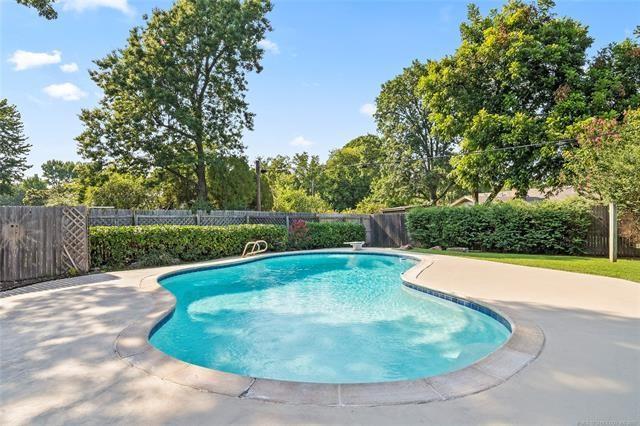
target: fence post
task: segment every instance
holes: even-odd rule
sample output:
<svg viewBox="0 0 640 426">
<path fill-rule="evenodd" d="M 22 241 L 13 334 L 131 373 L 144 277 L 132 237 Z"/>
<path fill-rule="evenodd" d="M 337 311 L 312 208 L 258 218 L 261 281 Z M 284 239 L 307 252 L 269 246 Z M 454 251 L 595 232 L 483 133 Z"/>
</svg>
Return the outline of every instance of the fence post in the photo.
<svg viewBox="0 0 640 426">
<path fill-rule="evenodd" d="M 613 202 L 609 204 L 609 258 L 610 262 L 616 262 L 617 260 L 618 233 L 617 220 L 617 211 L 616 204 Z"/>
<path fill-rule="evenodd" d="M 250 217 L 248 211 L 246 214 L 246 224 L 250 224 Z"/>
<path fill-rule="evenodd" d="M 196 224 L 198 227 L 201 223 L 201 214 L 200 210 L 197 210 L 196 213 Z"/>
<path fill-rule="evenodd" d="M 132 210 L 132 213 L 133 225 L 137 226 L 138 224 L 138 217 L 136 213 L 136 210 Z"/>
<path fill-rule="evenodd" d="M 286 226 L 288 230 L 290 227 L 290 216 L 287 214 L 285 217 L 286 221 Z"/>
</svg>

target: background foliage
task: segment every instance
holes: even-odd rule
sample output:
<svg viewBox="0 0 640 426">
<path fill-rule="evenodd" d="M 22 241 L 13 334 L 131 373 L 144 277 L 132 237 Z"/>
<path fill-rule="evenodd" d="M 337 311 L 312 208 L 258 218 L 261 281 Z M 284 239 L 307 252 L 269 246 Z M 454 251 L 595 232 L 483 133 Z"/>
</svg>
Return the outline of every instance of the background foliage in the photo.
<svg viewBox="0 0 640 426">
<path fill-rule="evenodd" d="M 425 247 L 440 246 L 444 248 L 451 247 L 465 247 L 476 250 L 500 252 L 554 254 L 578 254 L 582 253 L 590 221 L 588 208 L 585 203 L 572 202 L 545 202 L 533 204 L 516 201 L 515 202 L 480 205 L 462 208 L 450 207 L 418 208 L 412 209 L 407 216 L 407 224 L 409 233 L 416 242 Z"/>
<path fill-rule="evenodd" d="M 289 243 L 289 248 L 300 250 L 324 248 L 344 247 L 344 242 L 353 241 L 365 241 L 365 229 L 363 225 L 355 223 L 341 222 L 326 222 L 322 223 L 312 222 L 307 222 L 298 220 L 291 224 Z"/>
</svg>

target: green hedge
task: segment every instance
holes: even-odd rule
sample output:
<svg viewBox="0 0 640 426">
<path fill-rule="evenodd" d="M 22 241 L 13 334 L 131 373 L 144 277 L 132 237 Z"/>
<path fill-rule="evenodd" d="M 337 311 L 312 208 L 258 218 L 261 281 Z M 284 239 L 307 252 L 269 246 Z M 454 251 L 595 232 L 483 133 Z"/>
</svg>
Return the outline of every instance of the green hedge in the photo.
<svg viewBox="0 0 640 426">
<path fill-rule="evenodd" d="M 294 221 L 291 227 L 291 236 L 285 226 L 271 225 L 237 225 L 221 227 L 213 226 L 185 226 L 169 225 L 147 226 L 99 226 L 90 228 L 91 263 L 93 267 L 108 268 L 163 265 L 180 262 L 190 262 L 240 255 L 247 241 L 262 239 L 268 242 L 270 250 L 279 251 L 287 249 L 304 249 L 342 247 L 345 241 L 365 240 L 365 226 L 352 223 L 321 223 Z"/>
<path fill-rule="evenodd" d="M 351 241 L 365 241 L 365 229 L 363 225 L 355 223 L 345 222 L 326 222 L 322 223 L 312 222 L 306 222 L 299 220 L 291 224 L 289 243 L 289 248 L 302 250 L 309 249 L 344 247 L 344 242 Z"/>
<path fill-rule="evenodd" d="M 590 221 L 588 210 L 584 204 L 577 202 L 545 202 L 537 203 L 509 202 L 467 207 L 437 207 L 412 209 L 407 216 L 408 231 L 415 242 L 425 247 L 437 246 L 448 247 L 467 247 L 471 249 L 486 251 L 543 254 L 579 254 L 583 252 Z"/>
<path fill-rule="evenodd" d="M 287 244 L 288 234 L 286 227 L 274 225 L 237 225 L 221 227 L 215 226 L 190 226 L 161 225 L 157 226 L 140 226 L 90 227 L 91 264 L 95 267 L 122 267 L 141 262 L 140 266 L 170 263 L 180 261 L 188 262 L 212 259 L 229 256 L 240 255 L 247 241 L 262 239 L 267 241 L 271 250 L 284 250 Z"/>
</svg>

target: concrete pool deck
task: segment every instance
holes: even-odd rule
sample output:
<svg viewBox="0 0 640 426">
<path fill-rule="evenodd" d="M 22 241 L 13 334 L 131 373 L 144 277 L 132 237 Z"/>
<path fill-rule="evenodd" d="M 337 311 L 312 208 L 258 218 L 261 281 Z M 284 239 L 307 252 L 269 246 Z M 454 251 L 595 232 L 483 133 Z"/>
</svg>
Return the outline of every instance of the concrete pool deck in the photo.
<svg viewBox="0 0 640 426">
<path fill-rule="evenodd" d="M 46 423 L 51 424 L 87 423 L 174 424 L 227 423 L 246 424 L 303 423 L 411 424 L 415 423 L 462 424 L 514 423 L 523 424 L 564 424 L 617 422 L 631 425 L 640 422 L 640 285 L 623 280 L 444 256 L 433 256 L 434 263 L 418 277 L 427 287 L 467 296 L 517 315 L 540 326 L 546 337 L 545 348 L 535 361 L 504 383 L 479 393 L 452 400 L 410 405 L 367 407 L 334 407 L 287 405 L 208 393 L 164 380 L 128 365 L 114 354 L 113 345 L 117 336 L 134 319 L 152 310 L 155 295 L 139 287 L 145 277 L 171 270 L 164 268 L 117 272 L 79 278 L 73 283 L 39 285 L 41 291 L 23 294 L 3 293 L 0 302 L 0 420 L 4 424 Z"/>
<path fill-rule="evenodd" d="M 327 406 L 370 406 L 427 403 L 453 399 L 480 392 L 503 383 L 532 362 L 540 353 L 544 344 L 544 334 L 538 326 L 513 312 L 479 303 L 464 295 L 438 292 L 424 285 L 419 278 L 435 261 L 428 255 L 403 253 L 403 257 L 411 258 L 418 262 L 400 276 L 408 293 L 424 292 L 490 315 L 511 331 L 507 341 L 493 352 L 466 367 L 433 377 L 425 377 L 417 379 L 376 383 L 350 383 L 346 384 L 297 382 L 239 375 L 189 364 L 164 353 L 150 344 L 148 337 L 174 310 L 176 303 L 175 296 L 160 285 L 159 280 L 178 274 L 201 271 L 202 267 L 177 266 L 170 273 L 152 274 L 140 281 L 140 288 L 154 293 L 154 305 L 148 313 L 136 319 L 119 334 L 115 342 L 115 351 L 121 359 L 130 365 L 165 380 L 203 391 L 241 398 L 291 404 L 305 404 Z M 372 249 L 362 253 L 361 248 L 356 250 L 336 249 L 274 253 L 244 258 L 233 258 L 214 261 L 203 269 L 209 269 L 224 266 L 235 266 L 275 257 L 297 257 L 301 255 L 322 253 L 361 254 L 396 255 L 388 250 Z"/>
</svg>

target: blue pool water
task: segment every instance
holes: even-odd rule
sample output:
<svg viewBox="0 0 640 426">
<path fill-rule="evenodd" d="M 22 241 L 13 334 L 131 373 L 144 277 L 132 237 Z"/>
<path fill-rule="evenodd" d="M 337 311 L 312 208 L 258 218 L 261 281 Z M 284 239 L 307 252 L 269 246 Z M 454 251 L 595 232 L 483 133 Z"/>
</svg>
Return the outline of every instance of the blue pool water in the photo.
<svg viewBox="0 0 640 426">
<path fill-rule="evenodd" d="M 508 338 L 509 332 L 502 324 L 482 313 L 442 299 L 409 289 L 402 285 L 400 275 L 414 265 L 415 261 L 394 256 L 363 254 L 306 254 L 274 257 L 243 264 L 170 276 L 160 282 L 177 297 L 174 314 L 153 332 L 150 342 L 163 352 L 189 363 L 247 376 L 294 381 L 334 383 L 360 383 L 412 379 L 439 374 L 462 368 L 494 351 Z"/>
</svg>

